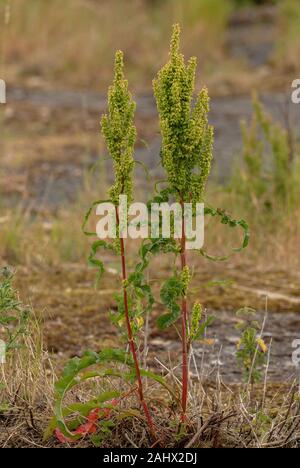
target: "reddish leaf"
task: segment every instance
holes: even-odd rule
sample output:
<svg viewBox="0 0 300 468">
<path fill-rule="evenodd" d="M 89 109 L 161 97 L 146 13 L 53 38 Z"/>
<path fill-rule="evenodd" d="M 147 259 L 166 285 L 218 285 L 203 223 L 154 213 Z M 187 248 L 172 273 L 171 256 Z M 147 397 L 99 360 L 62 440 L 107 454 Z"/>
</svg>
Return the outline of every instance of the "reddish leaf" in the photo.
<svg viewBox="0 0 300 468">
<path fill-rule="evenodd" d="M 96 422 L 100 419 L 109 419 L 111 412 L 111 408 L 105 408 L 101 409 L 97 408 L 90 412 L 87 418 L 87 422 L 79 426 L 71 435 L 79 435 L 84 436 L 88 434 L 93 434 L 97 431 L 97 427 Z M 74 440 L 65 436 L 64 435 L 59 428 L 56 428 L 55 433 L 56 438 L 62 443 L 70 443 L 75 442 Z M 114 399 L 109 403 L 113 406 L 117 406 L 119 402 L 117 399 Z"/>
<path fill-rule="evenodd" d="M 65 436 L 64 435 L 59 428 L 56 428 L 55 431 L 55 435 L 59 442 L 63 443 L 67 443 L 74 442 L 72 439 Z"/>
<path fill-rule="evenodd" d="M 100 409 L 96 407 L 96 409 L 91 411 L 88 416 L 87 421 L 85 424 L 81 425 L 76 429 L 75 434 L 85 435 L 88 434 L 92 434 L 96 432 L 97 428 L 97 427 L 95 423 L 97 420 L 98 422 Z"/>
</svg>

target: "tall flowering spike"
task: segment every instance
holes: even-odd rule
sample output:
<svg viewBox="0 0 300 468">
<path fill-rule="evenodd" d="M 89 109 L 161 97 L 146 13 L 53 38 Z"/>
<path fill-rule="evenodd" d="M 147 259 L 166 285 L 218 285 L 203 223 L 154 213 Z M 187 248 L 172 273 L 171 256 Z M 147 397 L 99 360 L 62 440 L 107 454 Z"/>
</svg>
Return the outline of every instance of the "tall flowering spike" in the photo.
<svg viewBox="0 0 300 468">
<path fill-rule="evenodd" d="M 108 150 L 113 160 L 115 176 L 115 181 L 109 192 L 111 200 L 117 205 L 119 202 L 119 195 L 123 194 L 127 195 L 129 203 L 132 199 L 132 193 L 133 189 L 132 178 L 132 173 L 135 165 L 133 157 L 135 141 L 136 141 L 136 128 L 134 124 L 134 116 L 136 106 L 128 89 L 128 82 L 124 77 L 124 68 L 123 53 L 119 50 L 115 56 L 115 71 L 113 85 L 109 87 L 108 98 L 108 114 L 103 116 L 101 122 L 102 132 L 106 142 Z"/>
<path fill-rule="evenodd" d="M 173 27 L 173 32 L 171 40 L 170 55 L 173 56 L 177 55 L 179 54 L 180 44 L 180 28 L 179 24 L 175 24 Z"/>
<path fill-rule="evenodd" d="M 213 128 L 208 125 L 209 99 L 206 87 L 199 93 L 194 107 L 192 102 L 195 85 L 196 58 L 191 58 L 186 66 L 184 57 L 180 52 L 180 25 L 174 25 L 171 42 L 169 62 L 161 69 L 153 83 L 157 106 L 160 117 L 160 124 L 162 136 L 162 148 L 161 152 L 162 162 L 167 174 L 170 188 L 183 201 L 197 202 L 202 201 L 206 183 L 211 167 L 213 143 Z"/>
</svg>

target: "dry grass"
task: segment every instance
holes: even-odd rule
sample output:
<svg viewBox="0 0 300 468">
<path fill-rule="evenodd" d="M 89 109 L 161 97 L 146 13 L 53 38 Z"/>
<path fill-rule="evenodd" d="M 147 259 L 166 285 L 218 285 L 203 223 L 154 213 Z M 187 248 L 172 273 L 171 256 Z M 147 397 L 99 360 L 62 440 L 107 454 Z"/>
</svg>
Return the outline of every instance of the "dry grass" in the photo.
<svg viewBox="0 0 300 468">
<path fill-rule="evenodd" d="M 0 445 L 2 448 L 13 446 L 17 447 L 29 444 L 34 447 L 38 445 L 35 440 L 40 441 L 41 429 L 45 423 L 45 419 L 51 414 L 50 410 L 53 396 L 53 388 L 55 377 L 52 365 L 47 352 L 44 350 L 43 341 L 43 331 L 40 319 L 32 315 L 28 332 L 23 338 L 23 347 L 10 353 L 7 357 L 7 362 L 0 366 L 0 399 L 1 403 L 0 420 L 1 433 L 0 440 Z"/>
<path fill-rule="evenodd" d="M 136 91 L 149 89 L 153 77 L 165 60 L 169 35 L 172 23 L 179 22 L 184 29 L 184 51 L 188 56 L 196 55 L 201 65 L 201 81 L 210 84 L 215 93 L 233 92 L 249 90 L 253 85 L 262 86 L 261 82 L 267 80 L 270 86 L 282 86 L 286 79 L 298 70 L 299 42 L 298 38 L 299 12 L 297 0 L 283 0 L 279 2 L 279 13 L 274 16 L 278 33 L 274 39 L 275 54 L 270 62 L 257 69 L 231 54 L 227 47 L 230 34 L 229 19 L 235 4 L 234 0 L 162 0 L 121 0 L 96 2 L 92 0 L 66 0 L 62 9 L 59 0 L 48 2 L 41 0 L 8 0 L 0 3 L 0 74 L 9 82 L 22 86 L 44 87 L 106 89 L 110 81 L 112 65 L 112 51 L 120 48 L 125 52 L 128 78 Z"/>
<path fill-rule="evenodd" d="M 277 47 L 277 56 L 275 57 L 282 69 L 288 70 L 290 74 L 298 73 L 299 69 L 300 38 L 299 32 L 300 22 L 300 13 L 299 2 L 296 0 L 285 0 L 279 3 L 279 23 L 278 27 L 279 33 L 279 37 Z"/>
<path fill-rule="evenodd" d="M 226 386 L 218 371 L 215 380 L 207 380 L 202 373 L 201 368 L 197 371 L 198 377 L 191 382 L 187 426 L 179 430 L 178 409 L 176 401 L 170 401 L 170 396 L 155 384 L 148 383 L 146 395 L 152 409 L 159 436 L 159 445 L 163 447 L 240 448 L 300 448 L 300 390 L 297 382 L 274 385 L 268 383 L 266 370 L 265 384 L 253 386 L 239 385 Z M 52 410 L 53 371 L 48 356 L 42 352 L 38 329 L 34 331 L 33 339 L 27 340 L 27 348 L 21 352 L 14 362 L 10 362 L 1 370 L 4 387 L 0 396 L 8 402 L 10 408 L 1 412 L 0 419 L 1 432 L 0 447 L 58 447 L 62 445 L 53 437 L 43 441 L 43 433 L 48 423 Z M 149 438 L 146 428 L 146 423 L 137 405 L 133 387 L 109 381 L 105 385 L 101 379 L 95 379 L 89 385 L 82 386 L 71 392 L 67 404 L 77 401 L 83 402 L 107 389 L 122 391 L 129 396 L 123 398 L 116 409 L 111 412 L 112 431 L 107 437 L 103 435 L 100 421 L 97 434 L 101 435 L 100 446 L 108 448 L 125 447 L 149 447 L 154 443 Z M 163 364 L 162 372 L 175 393 L 179 391 L 180 385 L 176 375 L 178 370 L 175 364 Z M 82 440 L 65 446 L 88 447 L 95 445 L 88 436 Z M 37 337 L 38 343 L 33 342 Z"/>
<path fill-rule="evenodd" d="M 238 194 L 229 192 L 223 187 L 218 187 L 212 186 L 206 200 L 214 206 L 223 207 L 236 219 L 246 219 L 250 228 L 250 246 L 240 255 L 234 256 L 234 263 L 239 264 L 243 263 L 256 265 L 258 269 L 263 268 L 271 270 L 281 268 L 287 271 L 298 271 L 300 266 L 300 259 L 297 251 L 297 247 L 300 242 L 300 212 L 297 204 L 290 209 L 276 205 L 277 207 L 274 211 L 268 214 L 263 212 L 262 207 L 258 205 L 257 209 L 253 206 L 246 206 Z M 229 252 L 231 248 L 238 246 L 241 239 L 241 231 L 230 229 L 226 226 L 221 226 L 214 220 L 208 219 L 205 235 L 205 240 L 212 251 L 220 255 L 223 255 Z"/>
<path fill-rule="evenodd" d="M 89 251 L 89 244 L 82 234 L 81 229 L 82 218 L 89 205 L 86 198 L 86 202 L 71 205 L 69 209 L 63 209 L 54 217 L 49 213 L 38 215 L 33 218 L 21 210 L 6 210 L 0 220 L 2 227 L 0 234 L 0 257 L 4 263 L 22 265 L 28 268 L 41 266 L 41 268 L 59 266 L 63 264 L 85 264 Z M 250 248 L 246 251 L 239 255 L 233 254 L 232 249 L 240 245 L 242 237 L 241 231 L 234 232 L 227 227 L 220 225 L 214 220 L 208 222 L 206 229 L 205 245 L 209 253 L 216 255 L 222 255 L 232 254 L 229 260 L 230 268 L 244 265 L 252 268 L 256 266 L 257 270 L 296 272 L 299 270 L 299 258 L 297 249 L 299 244 L 299 209 L 286 219 L 281 220 L 277 229 L 272 231 L 272 225 L 264 228 L 255 225 L 254 220 L 250 219 L 251 239 Z M 130 262 L 133 263 L 136 255 L 136 245 L 132 245 Z M 226 270 L 226 263 L 220 268 L 215 264 L 215 271 Z M 200 258 L 196 262 L 199 268 Z M 200 262 L 208 263 L 203 258 Z"/>
<path fill-rule="evenodd" d="M 45 83 L 60 84 L 63 88 L 73 86 L 98 88 L 109 84 L 112 64 L 110 51 L 122 48 L 125 54 L 128 65 L 128 76 L 131 82 L 141 88 L 147 82 L 147 87 L 167 52 L 166 45 L 172 23 L 179 20 L 185 28 L 185 47 L 188 52 L 196 55 L 206 62 L 206 72 L 210 73 L 213 64 L 221 58 L 226 37 L 226 27 L 231 3 L 218 0 L 188 0 L 183 3 L 178 0 L 167 0 L 159 3 L 143 0 L 120 0 L 95 2 L 91 0 L 65 0 L 63 9 L 59 0 L 48 2 L 41 0 L 9 0 L 10 16 L 6 15 L 8 24 L 2 29 L 3 60 L 8 80 L 34 84 Z M 4 12 L 3 7 L 1 12 L 3 22 Z M 160 60 L 156 51 L 160 50 Z"/>
</svg>

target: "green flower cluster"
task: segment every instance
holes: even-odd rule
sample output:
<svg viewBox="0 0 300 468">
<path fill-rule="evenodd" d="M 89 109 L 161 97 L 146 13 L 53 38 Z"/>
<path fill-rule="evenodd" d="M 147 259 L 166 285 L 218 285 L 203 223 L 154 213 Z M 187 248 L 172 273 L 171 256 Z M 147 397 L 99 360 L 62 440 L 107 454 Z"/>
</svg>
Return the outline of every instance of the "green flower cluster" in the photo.
<svg viewBox="0 0 300 468">
<path fill-rule="evenodd" d="M 134 115 L 136 106 L 128 89 L 128 82 L 124 77 L 124 69 L 123 52 L 117 51 L 115 58 L 115 74 L 112 86 L 110 86 L 108 96 L 108 115 L 103 116 L 101 122 L 102 132 L 105 139 L 110 154 L 113 160 L 115 177 L 115 182 L 109 192 L 111 201 L 117 205 L 119 202 L 119 195 L 123 194 L 128 196 L 128 202 L 132 201 L 133 184 L 132 183 L 132 173 L 135 165 L 133 156 L 136 137 L 136 128 L 134 124 Z"/>
<path fill-rule="evenodd" d="M 199 325 L 202 318 L 203 311 L 202 306 L 199 302 L 196 302 L 193 307 L 192 312 L 191 324 L 190 331 L 190 336 L 192 342 L 195 338 L 199 329 Z"/>
<path fill-rule="evenodd" d="M 181 280 L 183 287 L 183 293 L 185 297 L 186 297 L 191 280 L 192 279 L 191 276 L 190 270 L 188 266 L 185 266 L 182 271 L 181 274 Z"/>
<path fill-rule="evenodd" d="M 192 102 L 195 85 L 196 59 L 192 57 L 186 66 L 184 56 L 179 52 L 180 40 L 180 25 L 174 25 L 173 30 L 169 62 L 162 68 L 153 84 L 159 114 L 162 137 L 162 147 L 161 151 L 162 163 L 167 173 L 170 190 L 177 195 L 178 199 L 185 202 L 202 202 L 206 182 L 211 168 L 213 140 L 213 128 L 208 125 L 209 99 L 207 89 L 203 88 L 199 94 L 194 107 Z"/>
</svg>

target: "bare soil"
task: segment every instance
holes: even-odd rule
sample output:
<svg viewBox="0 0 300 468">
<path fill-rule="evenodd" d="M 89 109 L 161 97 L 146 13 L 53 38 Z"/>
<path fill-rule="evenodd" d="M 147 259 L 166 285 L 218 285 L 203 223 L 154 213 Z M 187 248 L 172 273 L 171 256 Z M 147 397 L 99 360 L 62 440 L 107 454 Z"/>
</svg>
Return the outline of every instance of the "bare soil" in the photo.
<svg viewBox="0 0 300 468">
<path fill-rule="evenodd" d="M 227 268 L 206 265 L 200 260 L 196 266 L 194 284 L 197 291 L 194 298 L 201 299 L 207 314 L 215 315 L 216 321 L 208 331 L 207 338 L 213 342 L 208 345 L 196 344 L 194 348 L 196 363 L 191 362 L 191 371 L 195 378 L 200 377 L 205 382 L 214 380 L 219 371 L 225 382 L 230 383 L 241 381 L 241 372 L 234 357 L 239 335 L 235 328 L 238 321 L 235 312 L 240 308 L 246 306 L 257 308 L 258 318 L 263 323 L 266 310 L 266 294 L 268 294 L 267 319 L 263 335 L 267 343 L 271 345 L 271 362 L 268 375 L 272 382 L 288 381 L 296 376 L 296 371 L 291 359 L 293 340 L 299 338 L 300 300 L 299 275 L 287 277 L 284 271 L 261 271 L 247 267 L 228 265 Z M 86 349 L 101 349 L 107 346 L 117 346 L 121 338 L 108 319 L 109 311 L 115 308 L 114 294 L 119 291 L 118 274 L 107 272 L 97 289 L 93 288 L 95 272 L 81 265 L 70 264 L 63 267 L 30 269 L 19 268 L 18 283 L 23 298 L 32 302 L 36 311 L 43 314 L 45 342 L 55 361 L 59 367 L 71 357 L 82 354 Z M 158 299 L 149 322 L 149 336 L 147 341 L 150 348 L 146 363 L 152 368 L 160 369 L 158 360 L 171 363 L 176 368 L 180 347 L 175 330 L 158 331 L 155 321 L 163 309 Z M 231 284 L 227 286 L 210 286 L 209 283 L 222 279 L 231 279 Z M 157 274 L 159 267 L 155 261 L 152 267 L 152 274 Z M 167 265 L 160 270 L 161 278 L 167 275 Z M 159 277 L 154 289 L 158 298 L 160 281 Z M 105 264 L 109 267 L 111 259 L 107 258 Z"/>
</svg>

